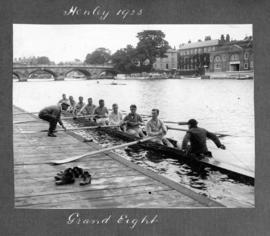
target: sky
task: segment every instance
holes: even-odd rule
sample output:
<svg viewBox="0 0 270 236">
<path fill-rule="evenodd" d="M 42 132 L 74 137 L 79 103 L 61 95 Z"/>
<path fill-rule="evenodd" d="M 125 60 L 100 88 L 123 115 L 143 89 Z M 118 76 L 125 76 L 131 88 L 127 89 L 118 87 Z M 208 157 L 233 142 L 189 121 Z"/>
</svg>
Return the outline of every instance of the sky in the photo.
<svg viewBox="0 0 270 236">
<path fill-rule="evenodd" d="M 75 58 L 84 61 L 87 54 L 93 52 L 96 48 L 103 47 L 108 48 L 113 53 L 129 44 L 136 46 L 138 40 L 136 36 L 138 32 L 145 30 L 160 30 L 164 32 L 166 36 L 165 38 L 171 47 L 178 49 L 181 43 L 186 43 L 190 40 L 195 43 L 199 39 L 204 40 L 205 36 L 210 35 L 212 39 L 219 39 L 221 34 L 229 34 L 232 39 L 242 39 L 246 36 L 252 35 L 252 24 L 230 25 L 176 25 L 178 24 L 162 25 L 158 24 L 152 25 L 115 25 L 111 24 L 65 25 L 44 25 L 22 24 L 13 24 L 13 58 L 36 56 L 47 56 L 52 61 L 58 63 L 61 61 L 74 61 Z"/>
</svg>

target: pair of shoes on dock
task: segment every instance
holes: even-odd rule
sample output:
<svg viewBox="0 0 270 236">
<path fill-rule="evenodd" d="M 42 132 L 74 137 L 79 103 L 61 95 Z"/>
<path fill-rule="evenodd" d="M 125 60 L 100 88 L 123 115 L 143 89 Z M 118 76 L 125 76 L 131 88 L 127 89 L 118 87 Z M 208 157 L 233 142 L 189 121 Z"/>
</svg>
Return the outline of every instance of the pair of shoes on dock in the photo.
<svg viewBox="0 0 270 236">
<path fill-rule="evenodd" d="M 83 171 L 83 169 L 79 167 L 75 167 L 73 168 L 68 168 L 65 170 L 58 173 L 57 174 L 55 177 L 56 185 L 59 185 L 72 184 L 75 182 L 75 178 L 82 178 L 82 181 L 80 182 L 80 186 L 85 186 L 83 185 L 91 184 L 91 176 L 88 171 Z"/>
</svg>

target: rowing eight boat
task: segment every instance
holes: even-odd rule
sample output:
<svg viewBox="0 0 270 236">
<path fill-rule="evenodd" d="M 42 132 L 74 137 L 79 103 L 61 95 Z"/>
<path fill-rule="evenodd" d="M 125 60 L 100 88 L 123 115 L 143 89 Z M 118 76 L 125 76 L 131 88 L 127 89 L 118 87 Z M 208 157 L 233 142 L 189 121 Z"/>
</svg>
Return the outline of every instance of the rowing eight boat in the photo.
<svg viewBox="0 0 270 236">
<path fill-rule="evenodd" d="M 243 183 L 254 185 L 254 172 L 239 167 L 231 164 L 223 163 L 213 158 L 203 157 L 201 160 L 192 155 L 188 155 L 183 151 L 177 148 L 177 141 L 172 139 L 168 140 L 174 145 L 174 149 L 151 141 L 136 144 L 143 148 L 157 152 L 164 155 L 163 156 L 167 158 L 173 158 L 186 163 L 192 168 L 197 168 L 195 169 L 199 171 L 203 171 L 206 167 L 210 167 L 214 171 L 218 171 L 222 173 L 226 174 L 231 178 Z M 118 130 L 113 128 L 107 127 L 106 128 L 102 127 L 97 129 L 112 136 L 113 136 L 129 142 L 138 140 L 139 139 L 127 133 Z M 73 121 L 84 126 L 90 126 L 97 125 L 96 123 L 86 118 L 80 117 Z M 64 116 L 70 116 L 70 114 L 64 114 Z"/>
</svg>

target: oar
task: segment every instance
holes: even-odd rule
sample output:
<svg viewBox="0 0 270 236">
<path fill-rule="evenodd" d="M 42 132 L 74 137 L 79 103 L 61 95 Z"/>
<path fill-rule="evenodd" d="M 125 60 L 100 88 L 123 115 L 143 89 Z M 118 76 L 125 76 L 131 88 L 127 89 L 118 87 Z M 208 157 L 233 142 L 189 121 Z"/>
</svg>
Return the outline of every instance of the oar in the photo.
<svg viewBox="0 0 270 236">
<path fill-rule="evenodd" d="M 186 125 L 189 123 L 185 122 L 181 122 L 169 121 L 164 121 L 164 123 L 168 123 L 182 125 Z"/>
<path fill-rule="evenodd" d="M 107 125 L 105 126 L 94 126 L 82 127 L 70 128 L 65 130 L 63 129 L 59 129 L 56 131 L 67 131 L 82 130 L 94 129 L 101 128 L 117 127 L 119 127 L 119 125 Z M 48 130 L 42 130 L 38 131 L 23 131 L 20 133 L 25 134 L 33 134 L 43 132 L 48 132 Z"/>
<path fill-rule="evenodd" d="M 188 129 L 184 129 L 178 128 L 168 127 L 167 125 L 167 129 L 172 130 L 184 131 L 188 131 Z M 220 137 L 231 136 L 233 136 L 228 134 L 215 133 L 214 134 Z"/>
<path fill-rule="evenodd" d="M 48 163 L 50 163 L 55 165 L 60 164 L 62 164 L 74 161 L 82 158 L 87 156 L 91 156 L 102 153 L 108 151 L 112 150 L 126 147 L 132 145 L 138 144 L 156 138 L 154 135 L 153 137 L 149 137 L 135 141 L 134 141 L 127 143 L 119 145 L 118 145 L 111 147 L 99 150 L 86 153 L 82 155 L 72 157 L 61 160 L 53 160 Z"/>
<path fill-rule="evenodd" d="M 93 117 L 96 115 L 86 115 L 82 116 L 70 117 L 64 117 L 60 119 L 62 120 L 66 120 L 80 118 L 84 118 Z M 15 122 L 12 124 L 20 124 L 25 123 L 36 122 L 40 122 L 40 120 L 38 119 L 34 120 L 28 120 Z"/>
<path fill-rule="evenodd" d="M 19 113 L 15 113 L 12 115 L 16 115 L 29 114 L 38 114 L 40 112 L 21 112 Z"/>
</svg>

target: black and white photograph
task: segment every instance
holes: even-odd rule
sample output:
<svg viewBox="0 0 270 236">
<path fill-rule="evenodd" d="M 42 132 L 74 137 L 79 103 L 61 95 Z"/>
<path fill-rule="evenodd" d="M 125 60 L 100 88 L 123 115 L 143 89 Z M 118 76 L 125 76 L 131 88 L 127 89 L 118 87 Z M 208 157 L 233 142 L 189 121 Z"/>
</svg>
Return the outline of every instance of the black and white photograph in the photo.
<svg viewBox="0 0 270 236">
<path fill-rule="evenodd" d="M 255 150 L 254 79 L 255 55 L 252 24 L 32 24 L 13 24 L 13 89 L 12 93 L 13 119 L 14 209 L 87 209 L 140 208 L 179 209 L 216 208 L 255 208 Z M 154 215 L 144 220 L 151 222 L 157 220 Z M 78 215 L 73 215 L 70 219 L 75 221 Z"/>
</svg>

